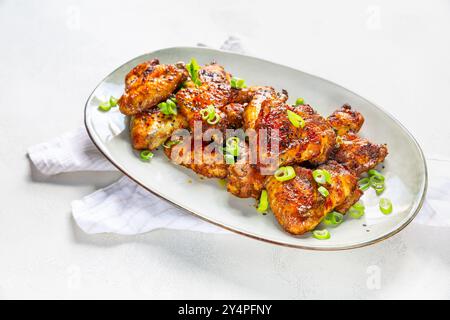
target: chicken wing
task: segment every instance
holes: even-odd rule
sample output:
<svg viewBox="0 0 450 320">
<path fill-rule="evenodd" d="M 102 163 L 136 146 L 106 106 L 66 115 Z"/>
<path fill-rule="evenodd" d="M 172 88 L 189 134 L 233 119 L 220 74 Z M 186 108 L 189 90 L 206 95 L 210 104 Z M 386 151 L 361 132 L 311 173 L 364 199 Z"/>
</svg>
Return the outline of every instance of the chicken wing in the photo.
<svg viewBox="0 0 450 320">
<path fill-rule="evenodd" d="M 211 64 L 202 67 L 199 71 L 199 77 L 201 82 L 201 86 L 189 85 L 176 93 L 176 98 L 180 107 L 180 112 L 187 118 L 190 129 L 193 129 L 195 121 L 201 121 L 203 131 L 212 128 L 218 129 L 225 132 L 225 129 L 237 127 L 242 125 L 242 118 L 243 106 L 239 104 L 230 104 L 231 100 L 231 96 L 230 75 L 218 64 Z M 203 120 L 200 111 L 211 106 L 214 108 L 216 113 L 219 118 L 219 123 L 211 124 Z"/>
<path fill-rule="evenodd" d="M 158 147 L 166 141 L 172 134 L 175 130 L 187 127 L 187 120 L 180 114 L 168 116 L 160 112 L 159 109 L 153 109 L 151 110 L 147 110 L 132 117 L 130 122 L 131 140 L 135 149 L 147 149 L 152 150 Z"/>
<path fill-rule="evenodd" d="M 251 165 L 249 154 L 249 145 L 244 141 L 240 141 L 240 156 L 237 162 L 228 166 L 228 174 L 227 191 L 240 198 L 248 198 L 252 197 L 258 199 L 264 186 L 265 176 L 261 175 L 259 168 L 252 164 Z"/>
<path fill-rule="evenodd" d="M 273 161 L 269 161 L 273 167 L 273 162 L 278 166 L 309 161 L 314 164 L 319 164 L 326 161 L 335 144 L 336 136 L 334 131 L 325 119 L 314 111 L 312 107 L 308 105 L 291 106 L 279 101 L 273 102 L 267 101 L 263 103 L 261 111 L 255 124 L 255 128 L 259 134 L 266 131 L 267 139 L 267 150 L 260 150 L 260 157 L 266 158 Z M 304 126 L 295 127 L 288 117 L 288 110 L 300 116 L 305 122 Z M 274 144 L 278 144 L 278 151 L 274 148 Z"/>
<path fill-rule="evenodd" d="M 384 161 L 385 158 L 388 154 L 388 150 L 386 145 L 375 144 L 352 133 L 349 133 L 339 138 L 339 142 L 332 156 L 332 158 L 342 164 L 348 169 L 358 176 L 363 173 L 373 168 L 378 164 Z"/>
<path fill-rule="evenodd" d="M 199 149 L 194 148 L 194 144 L 191 137 L 184 137 L 187 139 L 182 142 L 165 149 L 165 153 L 170 160 L 176 164 L 178 164 L 190 169 L 199 174 L 208 178 L 216 178 L 223 179 L 227 177 L 227 165 L 224 160 L 223 154 L 219 152 L 210 144 L 202 144 Z"/>
<path fill-rule="evenodd" d="M 288 232 L 295 235 L 300 235 L 312 230 L 319 224 L 326 214 L 338 206 L 343 204 L 350 199 L 356 202 L 358 197 L 353 196 L 357 191 L 357 178 L 343 166 L 334 161 L 330 161 L 318 168 L 325 169 L 331 174 L 331 183 L 325 185 L 330 194 L 326 197 L 318 192 L 318 186 L 313 177 L 312 170 L 297 166 L 293 167 L 296 173 L 296 177 L 290 180 L 283 182 L 279 181 L 273 176 L 268 177 L 265 184 L 268 195 L 270 207 L 281 226 Z"/>
<path fill-rule="evenodd" d="M 287 93 L 284 89 L 282 93 L 277 93 L 274 88 L 270 87 L 251 87 L 247 90 L 243 88 L 242 92 L 248 91 L 244 94 L 247 95 L 250 100 L 248 104 L 245 108 L 243 116 L 245 129 L 255 129 L 255 124 L 261 110 L 262 104 L 266 102 L 269 103 L 283 103 L 287 101 L 288 97 Z"/>
<path fill-rule="evenodd" d="M 327 119 L 327 120 L 339 136 L 345 135 L 349 132 L 358 133 L 364 122 L 364 118 L 361 113 L 351 109 L 351 106 L 345 103 L 341 108 L 332 113 Z"/>
<path fill-rule="evenodd" d="M 134 115 L 150 108 L 167 99 L 175 90 L 187 77 L 187 72 L 183 64 L 170 65 L 159 64 L 158 59 L 156 59 L 140 64 L 133 69 L 126 77 L 125 82 L 125 92 L 121 97 L 118 102 L 121 112 L 126 115 Z"/>
</svg>

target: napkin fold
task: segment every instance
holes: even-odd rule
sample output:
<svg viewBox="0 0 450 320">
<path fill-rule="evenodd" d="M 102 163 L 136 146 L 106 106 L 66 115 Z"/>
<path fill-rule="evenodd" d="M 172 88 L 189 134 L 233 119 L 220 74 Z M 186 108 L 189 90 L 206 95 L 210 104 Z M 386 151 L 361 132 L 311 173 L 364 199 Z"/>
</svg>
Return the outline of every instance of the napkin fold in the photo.
<svg viewBox="0 0 450 320">
<path fill-rule="evenodd" d="M 227 233 L 230 232 L 205 221 L 165 201 L 154 195 L 124 176 L 116 182 L 81 199 L 72 201 L 71 206 L 74 219 L 80 228 L 87 233 L 104 233 L 108 232 L 127 235 L 138 234 L 161 228 L 197 231 L 209 233 Z M 33 146 L 28 149 L 29 158 L 40 172 L 45 175 L 53 175 L 65 172 L 88 171 L 116 171 L 115 167 L 99 152 L 88 136 L 84 126 L 64 134 L 47 142 Z M 429 187 L 427 197 L 423 207 L 414 222 L 434 226 L 450 226 L 450 216 L 449 212 L 450 200 L 450 160 L 440 156 L 434 156 L 427 159 L 429 170 Z M 243 53 L 244 49 L 239 37 L 231 36 L 222 45 L 220 49 Z"/>
</svg>

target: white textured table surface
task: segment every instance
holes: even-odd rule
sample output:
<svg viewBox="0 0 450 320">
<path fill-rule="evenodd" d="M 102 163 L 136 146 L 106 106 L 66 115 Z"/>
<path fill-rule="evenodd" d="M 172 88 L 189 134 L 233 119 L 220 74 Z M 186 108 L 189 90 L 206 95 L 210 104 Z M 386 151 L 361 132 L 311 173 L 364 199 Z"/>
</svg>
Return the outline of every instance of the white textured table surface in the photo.
<svg viewBox="0 0 450 320">
<path fill-rule="evenodd" d="M 250 53 L 295 67 L 329 79 L 353 90 L 388 109 L 414 133 L 426 153 L 449 156 L 450 20 L 450 1 L 317 1 L 294 4 L 290 1 L 124 1 L 16 1 L 0 0 L 0 146 L 1 197 L 0 214 L 0 298 L 434 298 L 450 298 L 450 230 L 412 224 L 393 238 L 373 246 L 351 251 L 326 253 L 303 251 L 275 246 L 234 235 L 215 235 L 163 230 L 135 237 L 108 235 L 89 236 L 81 232 L 71 220 L 69 202 L 117 179 L 120 174 L 64 174 L 49 178 L 42 177 L 32 169 L 26 156 L 26 148 L 77 127 L 82 123 L 82 109 L 86 98 L 96 84 L 115 67 L 137 55 L 163 47 L 194 44 L 198 42 L 219 45 L 228 34 L 238 34 L 244 38 Z"/>
</svg>

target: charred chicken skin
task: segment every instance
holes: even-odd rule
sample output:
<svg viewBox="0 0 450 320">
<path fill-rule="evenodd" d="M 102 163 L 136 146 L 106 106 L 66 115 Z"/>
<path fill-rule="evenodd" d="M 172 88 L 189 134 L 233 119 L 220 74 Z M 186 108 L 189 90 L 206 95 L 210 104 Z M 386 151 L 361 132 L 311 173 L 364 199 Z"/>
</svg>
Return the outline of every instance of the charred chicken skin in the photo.
<svg viewBox="0 0 450 320">
<path fill-rule="evenodd" d="M 186 118 L 191 129 L 193 129 L 195 121 L 202 121 L 202 126 L 204 131 L 211 128 L 215 128 L 223 131 L 227 128 L 237 128 L 242 125 L 242 118 L 243 106 L 236 103 L 230 106 L 231 100 L 231 94 L 230 75 L 224 70 L 222 66 L 216 64 L 212 64 L 202 67 L 199 71 L 199 78 L 202 84 L 197 87 L 191 83 L 186 87 L 180 90 L 176 93 L 176 98 L 180 107 L 180 111 Z M 220 119 L 216 124 L 211 124 L 202 119 L 201 111 L 211 106 Z"/>
<path fill-rule="evenodd" d="M 340 137 L 338 145 L 332 156 L 333 159 L 344 165 L 348 169 L 358 176 L 367 171 L 373 168 L 383 161 L 388 154 L 387 146 L 373 143 L 352 133 L 349 133 L 341 137 Z"/>
<path fill-rule="evenodd" d="M 267 152 L 260 152 L 269 159 L 276 159 L 277 167 L 280 166 L 308 161 L 315 164 L 319 164 L 326 161 L 335 144 L 336 135 L 334 131 L 325 119 L 314 111 L 312 107 L 308 105 L 291 106 L 279 101 L 265 101 L 262 106 L 260 113 L 256 121 L 255 128 L 259 135 L 260 129 L 264 129 L 267 134 L 268 145 Z M 300 116 L 305 122 L 304 126 L 295 127 L 288 117 L 288 110 Z M 278 152 L 271 151 L 272 143 L 278 144 L 279 148 Z M 271 136 L 275 129 L 278 133 L 278 137 L 276 140 Z"/>
<path fill-rule="evenodd" d="M 121 112 L 126 115 L 134 115 L 151 108 L 155 106 L 160 102 L 165 101 L 187 77 L 187 72 L 183 64 L 170 65 L 159 64 L 158 59 L 156 59 L 140 64 L 133 69 L 126 77 L 125 82 L 125 92 L 121 97 L 118 102 Z"/>
<path fill-rule="evenodd" d="M 319 193 L 318 186 L 313 177 L 312 170 L 298 166 L 293 167 L 296 173 L 296 177 L 290 180 L 282 182 L 271 176 L 267 178 L 265 185 L 268 195 L 270 206 L 279 224 L 288 232 L 295 235 L 300 235 L 312 230 L 320 223 L 327 213 L 331 212 L 335 208 L 341 206 L 349 206 L 349 202 L 355 203 L 361 194 L 357 187 L 357 178 L 343 166 L 334 161 L 330 161 L 318 167 L 321 169 L 326 169 L 331 175 L 331 183 L 326 185 L 329 195 L 325 197 Z"/>
<path fill-rule="evenodd" d="M 337 135 L 342 136 L 350 132 L 358 133 L 364 122 L 364 118 L 362 114 L 352 109 L 350 105 L 344 104 L 341 108 L 332 113 L 327 119 L 328 123 L 335 129 Z"/>
</svg>

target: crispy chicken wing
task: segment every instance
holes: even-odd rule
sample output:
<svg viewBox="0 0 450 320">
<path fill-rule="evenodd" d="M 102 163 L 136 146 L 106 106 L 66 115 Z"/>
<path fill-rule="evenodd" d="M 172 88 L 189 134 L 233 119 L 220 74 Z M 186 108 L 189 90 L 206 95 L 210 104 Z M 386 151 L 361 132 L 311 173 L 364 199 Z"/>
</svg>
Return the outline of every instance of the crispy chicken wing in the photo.
<svg viewBox="0 0 450 320">
<path fill-rule="evenodd" d="M 311 106 L 307 105 L 292 106 L 278 101 L 274 103 L 270 101 L 266 101 L 263 105 L 261 111 L 255 124 L 255 129 L 261 134 L 259 130 L 263 129 L 267 132 L 268 148 L 267 152 L 261 151 L 259 156 L 271 160 L 275 159 L 276 167 L 288 164 L 298 163 L 309 161 L 314 164 L 319 164 L 326 161 L 335 144 L 335 132 L 324 118 L 315 112 Z M 295 127 L 288 118 L 288 110 L 296 114 L 301 116 L 305 123 L 304 127 Z M 278 144 L 279 148 L 278 152 L 273 147 L 273 143 Z M 278 137 L 274 138 L 271 135 L 277 132 L 278 129 Z"/>
<path fill-rule="evenodd" d="M 195 121 L 202 121 L 203 132 L 210 128 L 215 128 L 224 132 L 228 128 L 237 128 L 242 126 L 242 119 L 243 105 L 236 103 L 230 104 L 232 95 L 230 83 L 230 75 L 219 65 L 215 64 L 211 64 L 202 67 L 199 71 L 199 77 L 201 82 L 201 86 L 190 85 L 178 91 L 176 98 L 180 107 L 180 112 L 187 118 L 190 129 L 193 129 Z M 200 111 L 212 105 L 220 120 L 217 124 L 210 124 L 203 120 Z"/>
<path fill-rule="evenodd" d="M 219 152 L 212 145 L 202 144 L 196 152 L 191 137 L 185 137 L 188 139 L 180 143 L 165 149 L 165 153 L 170 160 L 175 163 L 191 169 L 198 174 L 210 178 L 216 178 L 223 179 L 227 177 L 227 165 L 224 160 L 223 155 Z"/>
<path fill-rule="evenodd" d="M 331 184 L 325 185 L 329 193 L 328 197 L 322 196 L 318 191 L 318 184 L 313 180 L 312 170 L 297 166 L 293 167 L 296 173 L 296 177 L 290 180 L 283 182 L 278 181 L 274 176 L 267 178 L 265 185 L 268 194 L 270 206 L 276 218 L 282 227 L 291 234 L 300 235 L 312 230 L 318 225 L 328 212 L 330 212 L 335 208 L 347 202 L 350 197 L 352 201 L 357 201 L 357 197 L 353 195 L 358 192 L 357 185 L 357 178 L 343 166 L 334 161 L 331 161 L 318 167 L 328 171 L 331 175 Z"/>
<path fill-rule="evenodd" d="M 166 141 L 172 134 L 175 130 L 187 127 L 187 122 L 183 116 L 179 114 L 170 116 L 165 115 L 158 110 L 160 109 L 152 109 L 138 114 L 132 117 L 130 122 L 131 140 L 135 149 L 147 149 L 152 150 L 158 147 Z"/>
<path fill-rule="evenodd" d="M 332 158 L 345 166 L 355 174 L 358 176 L 363 173 L 373 168 L 379 163 L 383 162 L 388 153 L 387 146 L 373 143 L 352 133 L 340 137 L 338 145 L 334 152 Z"/>
<path fill-rule="evenodd" d="M 228 166 L 228 174 L 227 191 L 241 198 L 247 198 L 252 197 L 258 199 L 264 186 L 264 181 L 266 177 L 260 174 L 259 168 L 252 164 L 251 163 L 249 155 L 249 148 L 247 143 L 241 140 L 240 145 L 240 156 L 237 162 Z"/>
<path fill-rule="evenodd" d="M 346 134 L 349 132 L 358 133 L 364 122 L 364 118 L 361 113 L 351 109 L 351 106 L 345 103 L 341 108 L 332 113 L 327 119 L 330 124 L 336 131 L 337 135 L 341 136 Z"/>
<path fill-rule="evenodd" d="M 167 99 L 175 90 L 188 76 L 183 64 L 169 65 L 159 64 L 158 59 L 156 59 L 140 64 L 133 69 L 126 77 L 125 82 L 125 92 L 121 97 L 118 102 L 121 112 L 126 115 L 134 115 L 150 108 Z"/>
<path fill-rule="evenodd" d="M 248 91 L 243 95 L 247 95 L 249 99 L 249 103 L 245 108 L 243 116 L 245 129 L 255 129 L 255 124 L 261 110 L 262 104 L 266 102 L 269 103 L 283 103 L 287 101 L 288 97 L 287 92 L 277 93 L 274 88 L 270 87 L 251 87 L 248 89 L 241 89 L 242 92 Z"/>
</svg>

